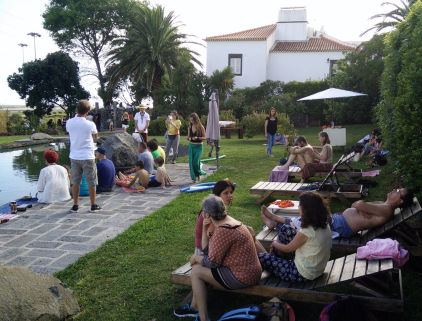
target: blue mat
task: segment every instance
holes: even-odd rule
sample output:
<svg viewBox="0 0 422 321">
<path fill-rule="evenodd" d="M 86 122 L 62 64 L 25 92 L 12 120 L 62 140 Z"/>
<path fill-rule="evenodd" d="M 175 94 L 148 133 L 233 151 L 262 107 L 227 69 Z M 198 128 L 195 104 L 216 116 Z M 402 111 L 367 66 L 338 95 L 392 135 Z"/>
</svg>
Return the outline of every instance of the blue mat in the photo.
<svg viewBox="0 0 422 321">
<path fill-rule="evenodd" d="M 37 202 L 38 199 L 36 198 L 32 198 L 27 200 L 20 199 L 16 200 L 17 204 L 17 206 L 21 205 L 32 204 L 36 202 Z M 10 214 L 10 203 L 6 203 L 6 204 L 0 206 L 0 214 Z"/>
</svg>

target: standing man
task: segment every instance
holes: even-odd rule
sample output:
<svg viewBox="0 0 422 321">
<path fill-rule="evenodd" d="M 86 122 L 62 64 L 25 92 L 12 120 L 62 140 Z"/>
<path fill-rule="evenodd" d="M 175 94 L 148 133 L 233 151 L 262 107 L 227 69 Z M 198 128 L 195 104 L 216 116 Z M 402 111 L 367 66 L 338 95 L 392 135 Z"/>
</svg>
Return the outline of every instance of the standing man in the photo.
<svg viewBox="0 0 422 321">
<path fill-rule="evenodd" d="M 76 106 L 77 114 L 74 118 L 68 120 L 66 124 L 66 129 L 69 134 L 70 140 L 70 152 L 69 157 L 71 161 L 72 177 L 72 188 L 74 204 L 70 211 L 77 212 L 79 209 L 78 203 L 80 186 L 83 174 L 84 172 L 88 185 L 89 194 L 91 203 L 91 208 L 90 212 L 96 212 L 102 209 L 95 203 L 96 193 L 95 186 L 97 183 L 97 168 L 95 162 L 94 150 L 95 150 L 94 142 L 97 138 L 97 130 L 95 124 L 92 122 L 87 120 L 86 117 L 91 108 L 88 100 L 80 100 Z"/>
<path fill-rule="evenodd" d="M 146 106 L 141 104 L 138 108 L 140 109 L 140 112 L 136 113 L 135 118 L 134 116 L 135 124 L 135 132 L 140 134 L 140 135 L 145 143 L 148 141 L 148 129 L 150 122 L 150 117 L 148 113 L 146 111 L 147 107 Z"/>
<path fill-rule="evenodd" d="M 97 168 L 98 184 L 96 190 L 97 193 L 106 192 L 111 192 L 113 187 L 115 184 L 115 176 L 116 174 L 115 167 L 112 161 L 106 158 L 106 152 L 103 147 L 99 147 L 95 152 L 95 157 L 98 161 L 97 164 Z"/>
</svg>

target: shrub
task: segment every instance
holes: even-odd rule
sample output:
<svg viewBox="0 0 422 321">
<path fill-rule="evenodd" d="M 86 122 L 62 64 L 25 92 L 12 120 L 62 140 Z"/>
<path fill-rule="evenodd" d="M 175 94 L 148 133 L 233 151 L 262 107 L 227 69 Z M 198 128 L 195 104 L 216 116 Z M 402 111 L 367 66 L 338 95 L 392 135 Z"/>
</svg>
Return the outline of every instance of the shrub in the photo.
<svg viewBox="0 0 422 321">
<path fill-rule="evenodd" d="M 257 113 L 255 112 L 242 118 L 242 125 L 245 129 L 245 135 L 246 137 L 251 138 L 256 135 L 263 135 L 264 133 L 264 129 L 265 119 L 267 115 L 263 113 Z"/>
<path fill-rule="evenodd" d="M 220 120 L 225 121 L 236 121 L 234 122 L 238 123 L 238 119 L 236 119 L 235 115 L 234 115 L 232 110 L 224 110 L 220 111 Z"/>
<path fill-rule="evenodd" d="M 133 118 L 129 119 L 129 126 L 127 130 L 127 131 L 129 134 L 133 134 L 135 130 L 135 122 Z"/>
<path fill-rule="evenodd" d="M 157 136 L 164 135 L 166 131 L 165 120 L 165 118 L 156 118 L 158 119 L 151 120 L 148 129 L 148 133 L 151 135 Z"/>
</svg>

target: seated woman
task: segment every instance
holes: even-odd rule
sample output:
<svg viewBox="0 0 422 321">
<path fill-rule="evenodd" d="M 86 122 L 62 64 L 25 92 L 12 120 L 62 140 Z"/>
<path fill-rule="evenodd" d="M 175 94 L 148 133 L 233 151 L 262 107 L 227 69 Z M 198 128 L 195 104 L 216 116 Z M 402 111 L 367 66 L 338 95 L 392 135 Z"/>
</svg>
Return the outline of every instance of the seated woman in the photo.
<svg viewBox="0 0 422 321">
<path fill-rule="evenodd" d="M 231 205 L 233 197 L 233 193 L 235 189 L 235 185 L 228 179 L 224 179 L 217 182 L 214 186 L 213 190 L 213 194 L 222 198 L 223 201 L 226 206 Z M 203 254 L 202 238 L 203 228 L 204 216 L 201 210 L 196 221 L 195 238 L 195 254 L 199 255 Z M 251 227 L 247 226 L 254 240 L 257 252 L 257 253 L 266 252 L 265 248 L 262 245 L 257 239 L 256 241 L 255 233 Z M 211 236 L 214 230 L 214 225 L 209 225 L 208 229 L 204 232 Z"/>
<path fill-rule="evenodd" d="M 69 175 L 65 167 L 56 164 L 58 159 L 58 155 L 55 151 L 51 150 L 46 150 L 43 155 L 47 163 L 47 167 L 45 167 L 41 170 L 37 186 L 38 194 L 37 192 L 38 203 L 51 203 L 65 201 L 70 199 L 69 187 L 70 187 Z"/>
<path fill-rule="evenodd" d="M 280 169 L 288 170 L 290 165 L 297 159 L 297 163 L 302 170 L 306 163 L 311 163 L 314 158 L 314 152 L 312 146 L 308 144 L 307 139 L 303 136 L 298 136 L 295 142 L 295 146 L 291 147 L 289 157 L 287 161 Z"/>
<path fill-rule="evenodd" d="M 318 194 L 310 192 L 305 192 L 299 196 L 299 211 L 301 218 L 301 227 L 298 231 L 294 226 L 290 225 L 290 221 L 287 218 L 284 223 L 276 223 L 261 212 L 262 218 L 269 228 L 276 228 L 278 231 L 278 240 L 273 242 L 271 246 L 271 253 L 258 253 L 259 259 L 264 270 L 270 271 L 270 272 L 284 281 L 291 282 L 304 282 L 308 280 L 314 280 L 322 274 L 329 259 L 332 239 L 331 238 L 331 231 L 328 223 L 329 213 L 322 199 Z M 289 253 L 294 252 L 295 256 L 294 260 L 283 259 L 277 253 Z"/>
<path fill-rule="evenodd" d="M 234 290 L 257 284 L 260 280 L 262 270 L 257 255 L 252 237 L 245 225 L 229 216 L 223 201 L 220 197 L 214 195 L 210 195 L 203 200 L 202 208 L 204 219 L 204 223 L 203 227 L 206 232 L 210 224 L 214 225 L 214 230 L 213 234 L 210 238 L 207 233 L 202 233 L 203 241 L 208 244 L 208 255 L 202 255 L 193 254 L 190 259 L 190 263 L 192 267 L 191 278 L 193 296 L 191 304 L 182 307 L 175 310 L 174 314 L 179 317 L 194 316 L 199 313 L 197 320 L 208 321 L 206 283 L 210 284 L 217 288 Z"/>
<path fill-rule="evenodd" d="M 318 138 L 323 147 L 321 153 L 314 151 L 315 158 L 319 159 L 319 162 L 315 162 L 307 163 L 302 169 L 302 183 L 307 179 L 315 175 L 316 172 L 326 172 L 330 171 L 332 167 L 333 155 L 333 149 L 330 143 L 329 135 L 325 132 L 319 132 Z"/>
</svg>

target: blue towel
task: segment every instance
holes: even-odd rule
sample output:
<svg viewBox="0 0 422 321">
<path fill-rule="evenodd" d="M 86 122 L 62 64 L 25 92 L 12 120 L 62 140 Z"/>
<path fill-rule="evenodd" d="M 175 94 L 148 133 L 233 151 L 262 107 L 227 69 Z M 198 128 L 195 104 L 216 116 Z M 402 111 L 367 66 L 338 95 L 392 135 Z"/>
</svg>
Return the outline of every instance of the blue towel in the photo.
<svg viewBox="0 0 422 321">
<path fill-rule="evenodd" d="M 16 200 L 17 204 L 17 206 L 21 205 L 32 204 L 36 202 L 37 202 L 38 199 L 36 198 L 32 198 L 27 200 L 20 199 Z M 0 206 L 0 214 L 5 214 L 10 213 L 10 203 L 7 203 Z"/>
</svg>

